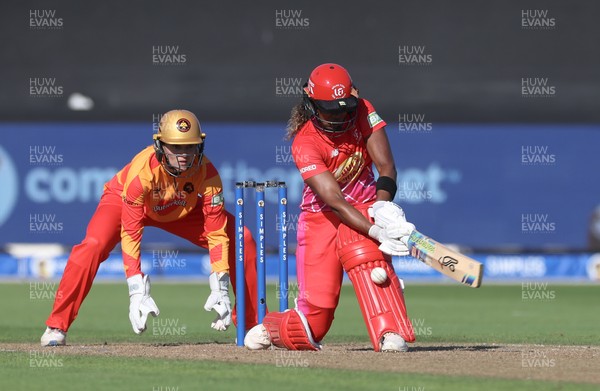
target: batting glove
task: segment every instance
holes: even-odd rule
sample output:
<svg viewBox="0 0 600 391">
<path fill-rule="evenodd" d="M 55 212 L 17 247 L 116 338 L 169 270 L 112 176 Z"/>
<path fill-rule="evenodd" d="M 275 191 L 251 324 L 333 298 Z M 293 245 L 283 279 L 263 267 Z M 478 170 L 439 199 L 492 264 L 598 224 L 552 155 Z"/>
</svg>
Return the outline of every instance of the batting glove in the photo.
<svg viewBox="0 0 600 391">
<path fill-rule="evenodd" d="M 148 315 L 151 314 L 155 317 L 159 315 L 160 312 L 156 304 L 150 295 L 150 280 L 148 275 L 143 276 L 140 273 L 127 279 L 130 300 L 129 315 L 133 330 L 136 334 L 141 334 L 146 328 L 146 323 Z"/>
<path fill-rule="evenodd" d="M 404 256 L 409 254 L 409 250 L 406 241 L 415 228 L 413 224 L 405 222 L 403 223 L 399 223 L 383 228 L 375 224 L 369 229 L 369 236 L 379 241 L 380 243 L 379 249 L 385 253 L 394 256 Z"/>
<path fill-rule="evenodd" d="M 225 331 L 230 325 L 232 315 L 230 299 L 228 295 L 229 279 L 229 274 L 225 272 L 221 272 L 217 273 L 213 272 L 209 277 L 209 284 L 211 292 L 204 306 L 204 309 L 209 312 L 214 309 L 217 313 L 217 316 L 211 324 L 212 328 L 218 331 Z"/>
<path fill-rule="evenodd" d="M 369 215 L 374 219 L 374 223 L 382 227 L 386 227 L 390 224 L 398 222 L 407 222 L 403 209 L 398 205 L 390 201 L 376 201 L 369 210 Z"/>
<path fill-rule="evenodd" d="M 409 254 L 409 250 L 407 245 L 409 236 L 416 227 L 411 223 L 407 222 L 404 212 L 401 207 L 394 203 L 389 201 L 376 201 L 369 210 L 369 215 L 373 218 L 375 223 L 369 231 L 369 235 L 381 243 L 380 250 L 386 254 L 402 256 Z"/>
</svg>

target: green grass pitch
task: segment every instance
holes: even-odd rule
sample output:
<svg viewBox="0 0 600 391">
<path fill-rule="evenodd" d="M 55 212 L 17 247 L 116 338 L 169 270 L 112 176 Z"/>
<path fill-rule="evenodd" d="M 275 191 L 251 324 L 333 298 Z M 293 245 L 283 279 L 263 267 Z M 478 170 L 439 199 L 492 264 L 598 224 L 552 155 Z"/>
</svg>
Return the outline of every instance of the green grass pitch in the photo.
<svg viewBox="0 0 600 391">
<path fill-rule="evenodd" d="M 512 380 L 338 370 L 318 368 L 275 368 L 271 365 L 234 364 L 211 361 L 197 361 L 109 357 L 65 356 L 63 368 L 29 368 L 27 354 L 0 350 L 0 390 L 66 390 L 82 388 L 120 390 L 166 390 L 307 389 L 314 387 L 326 389 L 344 389 L 411 390 L 406 384 L 418 384 L 423 390 L 478 389 L 500 390 L 569 389 L 597 389 L 592 385 Z M 551 283 L 544 288 L 547 295 L 527 296 L 527 290 L 521 285 L 485 285 L 481 288 L 473 289 L 457 285 L 408 285 L 405 294 L 409 311 L 419 342 L 449 342 L 599 345 L 598 326 L 600 322 L 599 287 L 592 285 L 570 286 Z M 148 330 L 141 337 L 133 334 L 128 318 L 128 297 L 125 283 L 95 283 L 69 333 L 69 344 L 136 342 L 144 344 L 161 343 L 233 342 L 235 335 L 234 327 L 222 334 L 212 331 L 209 326 L 213 316 L 202 309 L 209 292 L 207 284 L 181 283 L 163 283 L 154 281 L 152 294 L 161 310 L 160 318 L 148 321 Z M 37 343 L 52 305 L 52 295 L 58 284 L 0 283 L 0 331 L 0 343 L 26 342 Z M 369 343 L 365 327 L 351 286 L 345 284 L 333 326 L 324 343 L 360 342 Z M 270 287 L 269 308 L 277 308 L 274 287 Z"/>
</svg>

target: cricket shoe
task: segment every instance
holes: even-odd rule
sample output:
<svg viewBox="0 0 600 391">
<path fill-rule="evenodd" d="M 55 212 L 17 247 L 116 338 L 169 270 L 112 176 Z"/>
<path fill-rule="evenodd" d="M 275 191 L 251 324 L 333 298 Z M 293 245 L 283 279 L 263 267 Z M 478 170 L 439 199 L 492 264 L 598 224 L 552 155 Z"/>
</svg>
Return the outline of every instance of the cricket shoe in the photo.
<svg viewBox="0 0 600 391">
<path fill-rule="evenodd" d="M 44 333 L 41 338 L 41 346 L 61 346 L 66 345 L 66 333 L 59 329 L 47 327 L 46 331 Z"/>
<path fill-rule="evenodd" d="M 249 330 L 244 339 L 244 344 L 248 349 L 253 350 L 261 350 L 268 349 L 271 345 L 271 341 L 268 333 L 266 329 L 262 324 L 258 324 Z"/>
<path fill-rule="evenodd" d="M 381 352 L 405 352 L 409 349 L 407 344 L 403 338 L 399 334 L 389 332 L 384 335 L 381 347 Z"/>
</svg>

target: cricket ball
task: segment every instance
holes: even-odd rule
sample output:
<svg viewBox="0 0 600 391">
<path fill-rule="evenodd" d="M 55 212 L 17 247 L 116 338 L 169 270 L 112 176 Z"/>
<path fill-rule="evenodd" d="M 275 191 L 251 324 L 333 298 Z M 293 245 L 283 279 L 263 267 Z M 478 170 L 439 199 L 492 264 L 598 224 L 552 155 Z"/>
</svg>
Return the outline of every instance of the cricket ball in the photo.
<svg viewBox="0 0 600 391">
<path fill-rule="evenodd" d="M 376 284 L 382 284 L 386 281 L 388 276 L 387 275 L 386 270 L 380 267 L 376 267 L 374 268 L 373 268 L 370 274 L 371 280 Z"/>
</svg>

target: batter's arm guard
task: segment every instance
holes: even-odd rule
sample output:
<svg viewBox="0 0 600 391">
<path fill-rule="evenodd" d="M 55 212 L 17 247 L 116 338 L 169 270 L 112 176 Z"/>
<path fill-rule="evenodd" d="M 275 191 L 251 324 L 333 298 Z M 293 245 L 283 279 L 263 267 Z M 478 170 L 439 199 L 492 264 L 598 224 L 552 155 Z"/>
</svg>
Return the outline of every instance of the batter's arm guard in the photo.
<svg viewBox="0 0 600 391">
<path fill-rule="evenodd" d="M 390 257 L 383 254 L 375 241 L 344 225 L 340 225 L 338 236 L 338 253 L 340 260 L 352 283 L 364 318 L 371 341 L 375 351 L 380 351 L 383 337 L 388 332 L 397 333 L 407 342 L 415 342 L 415 337 L 411 322 L 408 317 L 401 284 L 391 264 Z M 371 279 L 371 270 L 376 267 L 381 267 L 386 271 L 388 278 L 383 284 L 375 284 Z"/>
<path fill-rule="evenodd" d="M 314 341 L 305 316 L 298 310 L 294 309 L 283 312 L 272 312 L 267 314 L 263 320 L 263 324 L 269 334 L 272 344 L 278 347 L 290 350 L 311 350 L 316 351 L 321 349 L 321 345 Z"/>
</svg>

